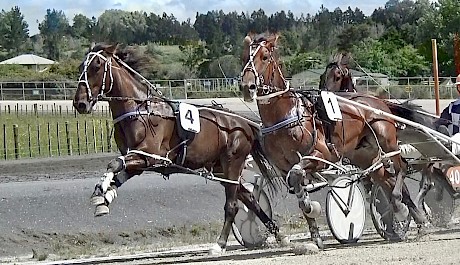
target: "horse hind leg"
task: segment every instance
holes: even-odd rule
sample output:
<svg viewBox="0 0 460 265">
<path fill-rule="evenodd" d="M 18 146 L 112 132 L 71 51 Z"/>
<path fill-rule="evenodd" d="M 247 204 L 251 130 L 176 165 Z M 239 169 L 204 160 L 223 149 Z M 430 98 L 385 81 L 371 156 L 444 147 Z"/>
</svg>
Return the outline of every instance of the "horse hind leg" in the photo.
<svg viewBox="0 0 460 265">
<path fill-rule="evenodd" d="M 224 208 L 225 216 L 224 224 L 219 237 L 216 244 L 209 249 L 209 254 L 213 255 L 220 254 L 224 253 L 226 248 L 227 242 L 231 229 L 232 224 L 238 211 L 237 198 L 237 193 L 239 185 L 237 184 L 226 183 L 222 183 L 225 188 L 226 200 Z"/>
<path fill-rule="evenodd" d="M 426 195 L 431 189 L 433 185 L 431 178 L 431 166 L 429 166 L 422 169 L 421 178 L 419 189 L 419 193 L 417 195 L 415 202 L 418 208 L 420 209 L 424 209 L 427 214 L 430 215 L 430 214 L 427 210 L 424 204 L 424 199 Z"/>
<path fill-rule="evenodd" d="M 255 197 L 254 194 L 244 187 L 244 185 L 240 184 L 240 188 L 238 193 L 238 197 L 243 204 L 250 210 L 254 212 L 256 215 L 262 222 L 271 234 L 273 234 L 278 242 L 283 246 L 290 244 L 288 237 L 281 233 L 278 225 L 263 211 Z"/>
</svg>

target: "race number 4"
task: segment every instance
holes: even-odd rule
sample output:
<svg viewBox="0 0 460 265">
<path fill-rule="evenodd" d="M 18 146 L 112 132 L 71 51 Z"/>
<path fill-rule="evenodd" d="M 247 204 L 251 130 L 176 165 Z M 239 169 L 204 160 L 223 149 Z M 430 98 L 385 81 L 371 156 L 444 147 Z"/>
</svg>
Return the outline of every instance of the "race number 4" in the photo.
<svg viewBox="0 0 460 265">
<path fill-rule="evenodd" d="M 453 187 L 460 187 L 460 167 L 458 166 L 454 167 L 448 168 L 447 175 Z"/>
<path fill-rule="evenodd" d="M 182 128 L 186 130 L 191 132 L 198 133 L 200 132 L 200 126 L 199 111 L 195 106 L 185 103 L 180 103 L 179 105 L 179 109 L 180 121 Z"/>
<path fill-rule="evenodd" d="M 334 93 L 327 91 L 323 91 L 322 90 L 321 95 L 326 111 L 326 113 L 329 119 L 333 121 L 341 121 L 342 119 L 342 114 L 336 97 Z"/>
</svg>

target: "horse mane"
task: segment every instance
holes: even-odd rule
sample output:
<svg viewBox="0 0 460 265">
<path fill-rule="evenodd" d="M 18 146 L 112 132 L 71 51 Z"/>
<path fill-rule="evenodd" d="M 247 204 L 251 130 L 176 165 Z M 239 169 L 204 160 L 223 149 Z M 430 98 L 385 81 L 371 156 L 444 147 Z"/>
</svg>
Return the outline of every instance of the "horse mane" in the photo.
<svg viewBox="0 0 460 265">
<path fill-rule="evenodd" d="M 121 48 L 117 47 L 115 55 L 130 67 L 137 72 L 143 75 L 148 73 L 148 71 L 151 67 L 152 63 L 149 57 L 145 56 L 139 47 L 131 46 L 126 46 Z M 106 49 L 114 45 L 111 44 L 103 43 L 97 43 L 91 51 L 95 52 Z M 139 80 L 137 75 L 128 70 L 128 72 Z"/>
<path fill-rule="evenodd" d="M 346 52 L 338 52 L 336 53 L 330 57 L 329 63 L 331 64 L 346 65 L 346 66 L 349 65 L 350 59 L 350 53 Z"/>
</svg>

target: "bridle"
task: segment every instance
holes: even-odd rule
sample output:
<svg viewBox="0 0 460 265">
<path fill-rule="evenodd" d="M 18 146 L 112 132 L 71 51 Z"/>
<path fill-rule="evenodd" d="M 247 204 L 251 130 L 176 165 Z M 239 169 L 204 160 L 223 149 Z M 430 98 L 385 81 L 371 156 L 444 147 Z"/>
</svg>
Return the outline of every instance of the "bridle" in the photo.
<svg viewBox="0 0 460 265">
<path fill-rule="evenodd" d="M 78 84 L 80 83 L 84 83 L 87 89 L 88 102 L 95 104 L 101 97 L 110 93 L 113 87 L 113 80 L 112 67 L 112 57 L 106 57 L 102 54 L 103 50 L 95 52 L 89 52 L 86 57 L 85 61 L 83 63 L 83 70 L 79 78 Z M 88 81 L 88 67 L 93 61 L 93 60 L 98 57 L 104 61 L 105 61 L 104 66 L 104 72 L 101 86 L 97 95 L 93 96 L 92 90 L 90 85 Z M 110 78 L 110 84 L 107 89 L 106 85 L 107 74 Z"/>
<path fill-rule="evenodd" d="M 85 61 L 83 63 L 84 68 L 80 76 L 78 83 L 84 83 L 87 89 L 88 101 L 93 104 L 102 99 L 107 101 L 114 100 L 132 100 L 144 102 L 149 100 L 153 97 L 148 93 L 150 93 L 150 89 L 147 90 L 147 98 L 119 97 L 115 96 L 109 97 L 107 96 L 112 90 L 114 82 L 112 70 L 113 68 L 118 69 L 122 69 L 112 64 L 112 59 L 115 59 L 116 62 L 124 67 L 128 70 L 140 77 L 143 81 L 161 97 L 162 97 L 162 92 L 159 90 L 144 77 L 139 73 L 133 69 L 116 55 L 114 53 L 111 57 L 106 57 L 102 54 L 103 50 L 100 50 L 96 52 L 89 52 L 86 57 Z M 101 86 L 97 95 L 95 96 L 93 95 L 92 90 L 88 81 L 88 67 L 97 56 L 104 61 L 104 72 Z M 110 79 L 110 84 L 106 85 L 107 75 Z"/>
<path fill-rule="evenodd" d="M 290 90 L 288 81 L 284 77 L 279 66 L 272 53 L 274 48 L 270 49 L 267 46 L 267 41 L 256 42 L 252 41 L 249 45 L 249 57 L 248 61 L 244 67 L 240 77 L 244 76 L 245 72 L 250 71 L 254 74 L 256 83 L 256 89 L 261 92 L 261 95 L 257 94 L 255 99 L 260 100 L 265 100 L 291 92 L 296 99 L 293 109 L 294 111 L 283 119 L 270 126 L 261 128 L 262 135 L 270 134 L 278 130 L 292 125 L 304 127 L 302 124 L 302 120 L 306 117 L 304 113 L 306 110 L 301 104 L 302 99 L 301 99 L 299 94 L 291 90 Z M 270 51 L 267 66 L 259 73 L 255 66 L 254 59 L 261 48 L 266 48 Z M 270 65 L 273 65 L 273 73 L 278 72 L 285 85 L 285 88 L 281 88 L 271 85 L 271 80 L 265 80 L 263 74 L 268 70 Z M 312 144 L 307 153 L 312 153 L 318 139 L 317 136 L 316 124 L 314 118 L 313 111 L 309 110 L 313 127 L 312 132 L 305 129 L 309 134 L 312 140 Z"/>
<path fill-rule="evenodd" d="M 267 41 L 263 41 L 259 42 L 252 41 L 249 45 L 249 60 L 243 68 L 241 75 L 242 78 L 245 72 L 250 71 L 254 74 L 255 78 L 256 85 L 256 89 L 261 90 L 261 95 L 257 95 L 256 98 L 258 100 L 263 100 L 278 96 L 283 94 L 289 91 L 289 83 L 284 77 L 280 68 L 272 54 L 274 48 L 270 49 L 267 46 Z M 273 65 L 273 73 L 277 70 L 284 83 L 285 89 L 274 86 L 270 84 L 266 84 L 263 74 L 267 71 L 270 65 Z M 259 52 L 261 48 L 268 48 L 270 56 L 268 63 L 261 73 L 258 72 L 255 66 L 254 59 L 257 53 Z M 266 80 L 271 83 L 272 80 Z"/>
<path fill-rule="evenodd" d="M 346 68 L 341 67 L 338 62 L 332 62 L 327 65 L 326 70 L 330 69 L 335 68 L 339 69 L 341 75 L 343 76 L 347 76 L 349 74 L 349 70 Z"/>
<path fill-rule="evenodd" d="M 326 67 L 326 71 L 324 74 L 324 81 L 322 85 L 323 86 L 319 88 L 322 90 L 326 90 L 327 92 L 328 88 L 326 86 L 326 81 L 329 71 L 330 71 L 335 68 L 337 68 L 340 72 L 341 77 L 343 82 L 343 78 L 348 77 L 350 73 L 348 68 L 342 68 L 338 62 L 330 62 Z M 342 89 L 342 85 L 341 83 L 341 88 L 339 89 Z"/>
</svg>

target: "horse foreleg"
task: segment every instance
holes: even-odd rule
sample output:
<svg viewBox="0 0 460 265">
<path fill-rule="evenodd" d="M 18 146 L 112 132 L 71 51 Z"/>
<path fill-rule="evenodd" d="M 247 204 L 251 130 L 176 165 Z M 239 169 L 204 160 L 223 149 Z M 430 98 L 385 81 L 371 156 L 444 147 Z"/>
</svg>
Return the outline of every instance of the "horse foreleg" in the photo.
<svg viewBox="0 0 460 265">
<path fill-rule="evenodd" d="M 301 164 L 305 163 L 302 161 L 295 165 L 294 165 L 288 173 L 286 181 L 293 190 L 298 200 L 299 206 L 302 212 L 308 223 L 312 241 L 320 248 L 324 248 L 323 243 L 319 233 L 319 229 L 316 223 L 315 219 L 319 217 L 321 212 L 321 207 L 319 203 L 311 200 L 308 193 L 303 187 L 303 181 L 306 176 L 306 171 L 302 168 Z"/>
<path fill-rule="evenodd" d="M 140 168 L 146 166 L 146 161 L 137 155 L 128 155 L 124 156 L 121 156 L 112 160 L 108 165 L 107 171 L 101 179 L 100 183 L 96 184 L 95 189 L 90 200 L 92 204 L 96 206 L 95 212 L 95 216 L 101 216 L 109 213 L 108 205 L 117 197 L 117 189 L 125 182 L 132 177 L 141 173 Z"/>
<path fill-rule="evenodd" d="M 249 210 L 253 211 L 256 215 L 262 222 L 269 231 L 270 233 L 274 235 L 277 241 L 283 245 L 287 245 L 289 243 L 289 239 L 284 235 L 280 231 L 278 225 L 263 211 L 255 197 L 254 194 L 245 188 L 244 185 L 240 184 L 240 189 L 238 193 L 238 198 Z"/>
<path fill-rule="evenodd" d="M 225 216 L 224 224 L 220 235 L 217 241 L 217 245 L 210 249 L 210 254 L 220 254 L 225 252 L 227 241 L 231 230 L 232 224 L 238 211 L 237 198 L 237 193 L 239 185 L 233 184 L 223 183 L 225 188 L 226 200 L 224 208 Z"/>
</svg>

